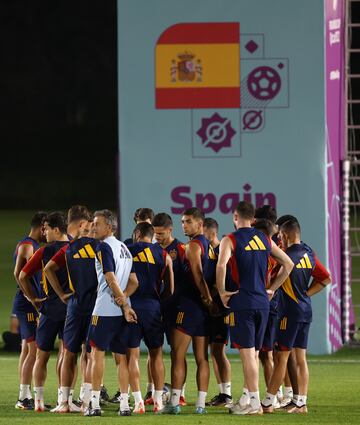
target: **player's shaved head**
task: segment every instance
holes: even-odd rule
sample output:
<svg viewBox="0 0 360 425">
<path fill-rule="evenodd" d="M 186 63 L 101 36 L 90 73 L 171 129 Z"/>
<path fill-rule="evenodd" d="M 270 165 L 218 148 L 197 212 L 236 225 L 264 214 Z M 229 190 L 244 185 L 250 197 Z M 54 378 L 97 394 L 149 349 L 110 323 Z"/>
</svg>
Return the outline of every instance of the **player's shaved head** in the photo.
<svg viewBox="0 0 360 425">
<path fill-rule="evenodd" d="M 48 214 L 48 213 L 43 211 L 39 211 L 35 213 L 31 219 L 30 226 L 31 224 L 31 228 L 37 228 L 42 226 L 44 221 L 44 220 Z"/>
<path fill-rule="evenodd" d="M 204 219 L 204 227 L 210 230 L 213 230 L 217 232 L 219 227 L 218 223 L 215 219 L 208 217 Z"/>
<path fill-rule="evenodd" d="M 298 224 L 298 221 L 296 217 L 292 215 L 286 214 L 288 215 L 284 215 L 278 218 L 275 223 L 276 224 L 280 227 L 286 222 L 290 221 L 291 222 L 297 222 Z"/>
<path fill-rule="evenodd" d="M 255 208 L 253 204 L 249 202 L 245 201 L 242 201 L 237 204 L 235 211 L 241 219 L 248 220 L 253 220 L 255 215 Z"/>
<path fill-rule="evenodd" d="M 275 223 L 277 219 L 277 213 L 275 208 L 269 205 L 263 205 L 262 207 L 256 208 L 255 213 L 255 218 L 258 219 L 264 219 L 269 220 L 273 223 Z"/>
<path fill-rule="evenodd" d="M 152 239 L 154 235 L 154 229 L 152 225 L 147 222 L 142 222 L 137 224 L 133 232 L 134 236 L 135 234 L 137 238 L 147 238 Z"/>
<path fill-rule="evenodd" d="M 200 209 L 196 207 L 192 207 L 185 210 L 182 215 L 185 216 L 190 216 L 194 218 L 196 220 L 204 222 L 205 218 L 204 213 Z"/>
<path fill-rule="evenodd" d="M 297 221 L 289 220 L 285 222 L 280 226 L 280 231 L 290 237 L 297 236 L 299 236 L 301 233 L 301 229 L 299 224 Z"/>
<path fill-rule="evenodd" d="M 155 227 L 161 227 L 168 228 L 173 227 L 173 223 L 172 219 L 170 215 L 166 213 L 159 213 L 155 215 L 152 221 L 152 225 Z"/>
</svg>

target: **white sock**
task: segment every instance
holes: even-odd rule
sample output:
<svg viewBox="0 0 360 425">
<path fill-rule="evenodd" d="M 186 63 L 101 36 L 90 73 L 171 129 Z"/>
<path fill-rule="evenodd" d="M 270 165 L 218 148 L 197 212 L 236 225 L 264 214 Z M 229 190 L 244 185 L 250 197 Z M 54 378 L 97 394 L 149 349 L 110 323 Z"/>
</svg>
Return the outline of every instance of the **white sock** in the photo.
<svg viewBox="0 0 360 425">
<path fill-rule="evenodd" d="M 283 391 L 282 386 L 280 386 L 277 392 L 277 395 L 278 399 L 282 399 L 283 397 Z"/>
<path fill-rule="evenodd" d="M 305 395 L 299 395 L 296 397 L 298 397 L 296 401 L 296 405 L 299 407 L 304 406 L 302 405 L 306 405 L 307 400 L 307 396 Z"/>
<path fill-rule="evenodd" d="M 185 398 L 185 394 L 186 384 L 185 382 L 182 387 L 180 396 L 184 398 Z"/>
<path fill-rule="evenodd" d="M 221 383 L 221 386 L 222 388 L 220 392 L 229 396 L 231 396 L 231 382 L 224 382 L 226 383 Z"/>
<path fill-rule="evenodd" d="M 34 387 L 34 393 L 35 401 L 45 402 L 44 401 L 44 387 Z"/>
<path fill-rule="evenodd" d="M 284 390 L 284 395 L 285 397 L 289 397 L 292 398 L 293 396 L 293 391 L 292 387 L 286 387 L 285 385 Z"/>
<path fill-rule="evenodd" d="M 161 408 L 163 403 L 162 402 L 162 396 L 163 392 L 161 389 L 160 391 L 156 390 L 154 392 L 154 403 L 157 403 L 158 407 L 160 407 Z"/>
<path fill-rule="evenodd" d="M 299 395 L 295 394 L 293 394 L 292 400 L 296 405 L 296 401 L 298 400 Z"/>
<path fill-rule="evenodd" d="M 83 386 L 83 395 L 82 399 L 83 403 L 85 406 L 89 406 L 90 401 L 91 397 L 92 384 L 90 383 L 84 383 Z"/>
<path fill-rule="evenodd" d="M 154 391 L 154 383 L 147 383 L 147 392 L 149 392 L 153 393 Z"/>
<path fill-rule="evenodd" d="M 79 398 L 82 402 L 84 395 L 84 383 L 82 383 L 80 387 Z"/>
<path fill-rule="evenodd" d="M 200 407 L 205 408 L 205 402 L 207 394 L 207 392 L 202 391 L 198 391 L 198 398 L 196 402 L 196 407 Z"/>
<path fill-rule="evenodd" d="M 250 399 L 249 397 L 249 393 L 248 389 L 244 387 L 243 390 L 242 396 L 241 396 L 239 401 L 241 405 L 245 405 L 249 404 Z"/>
<path fill-rule="evenodd" d="M 60 403 L 66 403 L 68 402 L 70 389 L 69 387 L 65 387 L 61 386 L 60 388 L 60 392 L 61 396 Z"/>
<path fill-rule="evenodd" d="M 74 389 L 70 388 L 69 392 L 68 401 L 69 404 L 72 404 L 73 400 L 73 397 Z"/>
<path fill-rule="evenodd" d="M 260 408 L 260 400 L 259 391 L 255 391 L 257 392 L 249 392 L 250 402 L 250 404 L 253 409 L 257 409 Z"/>
<path fill-rule="evenodd" d="M 276 396 L 267 392 L 264 399 L 262 400 L 262 404 L 267 407 L 272 406 L 273 406 L 275 397 Z"/>
<path fill-rule="evenodd" d="M 222 383 L 218 383 L 220 384 L 216 384 L 218 385 L 219 393 L 222 393 Z"/>
<path fill-rule="evenodd" d="M 58 405 L 60 405 L 62 398 L 62 394 L 61 387 L 58 388 L 57 404 Z"/>
<path fill-rule="evenodd" d="M 128 397 L 128 393 L 121 393 L 120 396 L 120 410 L 129 410 Z"/>
<path fill-rule="evenodd" d="M 91 399 L 92 409 L 100 409 L 100 390 L 96 391 L 97 390 L 92 390 L 91 393 Z"/>
<path fill-rule="evenodd" d="M 179 405 L 180 401 L 181 390 L 179 389 L 172 389 L 171 396 L 171 400 L 170 402 L 172 406 L 176 406 Z"/>
<path fill-rule="evenodd" d="M 135 404 L 137 404 L 143 401 L 141 393 L 141 391 L 135 391 L 137 392 L 132 392 L 132 394 L 134 398 Z"/>
<path fill-rule="evenodd" d="M 19 400 L 23 401 L 26 397 L 27 398 L 31 398 L 30 385 L 24 384 L 20 384 L 19 395 Z M 29 393 L 30 393 L 30 397 L 29 397 Z"/>
</svg>

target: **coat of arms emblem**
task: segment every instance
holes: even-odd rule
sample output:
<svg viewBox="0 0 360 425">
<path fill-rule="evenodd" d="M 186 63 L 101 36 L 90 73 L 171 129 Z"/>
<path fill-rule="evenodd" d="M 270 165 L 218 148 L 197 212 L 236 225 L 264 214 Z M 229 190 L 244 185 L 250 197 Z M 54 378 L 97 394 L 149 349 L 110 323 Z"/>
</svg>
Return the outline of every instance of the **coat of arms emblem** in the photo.
<svg viewBox="0 0 360 425">
<path fill-rule="evenodd" d="M 185 82 L 191 82 L 195 81 L 198 82 L 202 82 L 202 64 L 200 59 L 196 59 L 196 55 L 192 53 L 188 52 L 184 52 L 177 55 L 177 59 L 173 59 L 171 62 L 170 75 L 171 73 L 171 82 L 178 82 L 176 81 Z"/>
</svg>

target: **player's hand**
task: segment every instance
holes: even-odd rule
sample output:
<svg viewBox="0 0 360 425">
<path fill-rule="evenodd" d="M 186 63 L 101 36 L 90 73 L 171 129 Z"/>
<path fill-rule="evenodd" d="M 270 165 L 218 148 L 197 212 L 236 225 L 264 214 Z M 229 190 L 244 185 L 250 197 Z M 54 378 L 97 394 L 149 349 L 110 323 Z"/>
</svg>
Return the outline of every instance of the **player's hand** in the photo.
<svg viewBox="0 0 360 425">
<path fill-rule="evenodd" d="M 126 303 L 126 298 L 125 293 L 124 295 L 114 298 L 115 301 L 120 307 Z"/>
<path fill-rule="evenodd" d="M 31 304 L 32 304 L 38 312 L 41 307 L 42 303 L 47 299 L 46 297 L 42 298 L 36 298 L 38 297 L 30 299 Z"/>
<path fill-rule="evenodd" d="M 208 305 L 208 309 L 210 316 L 214 317 L 218 317 L 222 315 L 222 314 L 218 305 L 213 301 Z"/>
<path fill-rule="evenodd" d="M 273 297 L 275 292 L 276 291 L 270 290 L 272 289 L 267 289 L 266 291 L 268 295 L 269 300 L 270 302 Z"/>
<path fill-rule="evenodd" d="M 62 296 L 60 298 L 63 303 L 67 304 L 69 299 L 73 294 L 73 292 L 69 292 L 71 293 L 66 293 L 62 294 Z"/>
<path fill-rule="evenodd" d="M 235 295 L 240 291 L 236 290 L 238 291 L 224 291 L 221 293 L 219 293 L 221 300 L 225 308 L 230 308 L 228 305 L 229 299 L 230 301 L 231 296 Z"/>
<path fill-rule="evenodd" d="M 127 322 L 132 323 L 137 323 L 137 316 L 134 310 L 127 304 L 126 306 L 122 308 L 123 310 L 124 316 Z"/>
</svg>

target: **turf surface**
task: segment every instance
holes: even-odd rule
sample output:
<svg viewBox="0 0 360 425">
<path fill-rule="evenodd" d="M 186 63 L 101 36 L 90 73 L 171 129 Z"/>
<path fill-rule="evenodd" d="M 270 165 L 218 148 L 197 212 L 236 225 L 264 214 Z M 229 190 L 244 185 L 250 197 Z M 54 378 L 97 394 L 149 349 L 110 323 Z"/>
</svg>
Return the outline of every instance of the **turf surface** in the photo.
<svg viewBox="0 0 360 425">
<path fill-rule="evenodd" d="M 38 414 L 16 410 L 14 406 L 18 395 L 17 355 L 5 353 L 0 350 L 0 377 L 1 381 L 0 410 L 0 423 L 12 424 L 17 423 L 34 424 L 76 423 L 88 421 L 107 423 L 138 421 L 144 424 L 166 423 L 171 422 L 181 424 L 226 424 L 240 421 L 244 423 L 309 424 L 360 424 L 360 405 L 357 400 L 360 387 L 360 348 L 347 348 L 330 356 L 309 356 L 310 379 L 309 398 L 309 414 L 296 416 L 280 412 L 260 417 L 241 417 L 229 415 L 225 408 L 209 408 L 206 416 L 196 416 L 192 414 L 196 398 L 195 365 L 192 356 L 188 355 L 189 370 L 187 384 L 187 399 L 190 405 L 185 407 L 180 416 L 155 416 L 151 413 L 132 418 L 119 418 L 115 411 L 117 406 L 109 404 L 104 407 L 104 416 L 99 419 L 82 417 L 72 414 L 60 416 L 48 413 Z M 1 286 L 0 309 L 0 331 L 8 330 L 9 318 L 15 286 L 12 274 L 13 265 L 12 256 L 16 242 L 28 232 L 30 219 L 34 211 L 0 211 L 0 278 Z M 54 370 L 56 353 L 53 353 L 49 365 L 45 396 L 47 402 L 54 404 L 56 400 L 56 382 Z M 238 399 L 242 386 L 241 364 L 237 356 L 231 356 L 233 375 L 233 395 Z M 111 396 L 117 391 L 116 372 L 111 357 L 107 357 L 105 383 Z M 146 382 L 145 356 L 141 358 L 142 388 L 144 394 Z M 360 305 L 360 283 L 353 286 L 354 304 Z M 212 373 L 210 384 L 208 399 L 217 393 L 217 387 Z M 352 270 L 360 276 L 360 262 L 355 259 Z M 170 360 L 167 355 L 165 359 L 168 380 Z M 264 395 L 264 384 L 261 378 L 261 394 Z M 359 324 L 360 309 L 356 309 Z M 74 394 L 78 395 L 79 384 Z"/>
</svg>

